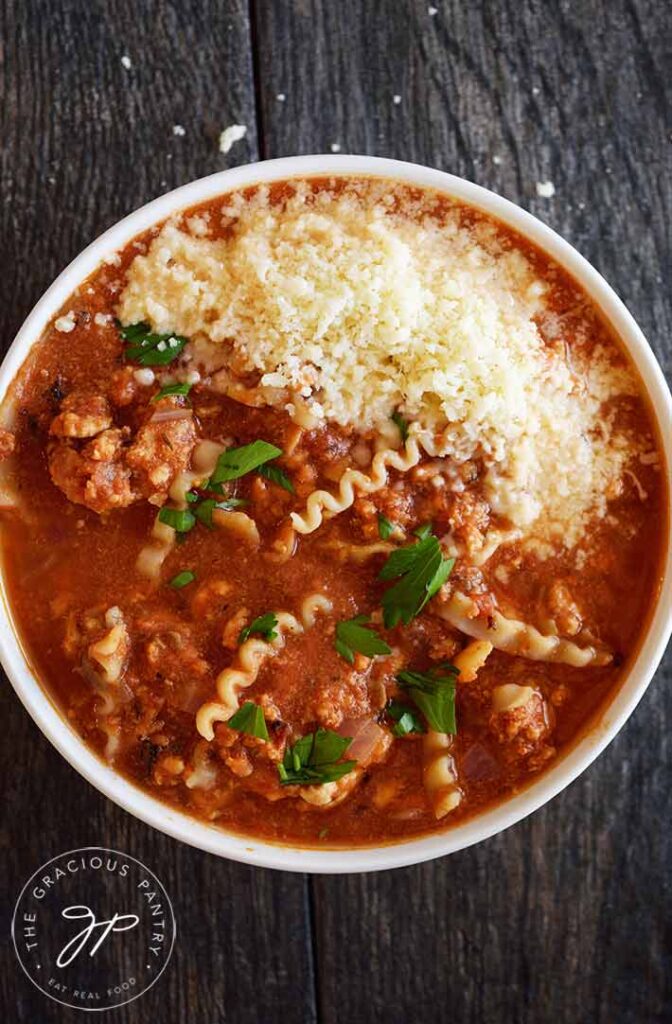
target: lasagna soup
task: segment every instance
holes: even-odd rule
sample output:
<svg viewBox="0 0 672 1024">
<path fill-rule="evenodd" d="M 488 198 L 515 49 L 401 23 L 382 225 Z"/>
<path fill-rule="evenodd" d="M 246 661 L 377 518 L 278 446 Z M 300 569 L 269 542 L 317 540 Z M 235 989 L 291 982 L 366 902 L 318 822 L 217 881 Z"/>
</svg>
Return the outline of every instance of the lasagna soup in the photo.
<svg viewBox="0 0 672 1024">
<path fill-rule="evenodd" d="M 360 845 L 393 841 L 445 828 L 518 791 L 554 763 L 591 724 L 629 667 L 659 588 L 667 512 L 660 448 L 640 382 L 608 324 L 572 278 L 540 250 L 499 222 L 442 194 L 377 178 L 295 180 L 233 192 L 161 223 L 113 254 L 72 295 L 35 347 L 9 392 L 1 431 L 4 571 L 14 618 L 29 658 L 71 725 L 102 759 L 155 796 L 236 833 L 308 845 Z"/>
</svg>

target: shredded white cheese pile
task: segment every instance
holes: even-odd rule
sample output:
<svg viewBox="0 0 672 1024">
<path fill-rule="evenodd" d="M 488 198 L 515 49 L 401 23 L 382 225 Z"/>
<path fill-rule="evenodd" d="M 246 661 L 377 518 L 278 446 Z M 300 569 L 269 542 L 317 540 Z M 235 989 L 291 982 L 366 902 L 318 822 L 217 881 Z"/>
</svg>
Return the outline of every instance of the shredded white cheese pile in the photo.
<svg viewBox="0 0 672 1024">
<path fill-rule="evenodd" d="M 614 436 L 602 404 L 634 386 L 625 370 L 613 367 L 605 353 L 593 352 L 589 365 L 578 365 L 576 352 L 569 361 L 562 346 L 546 347 L 533 317 L 543 312 L 544 286 L 520 252 L 504 246 L 494 227 L 459 228 L 457 215 L 440 223 L 408 204 L 397 213 L 381 194 L 375 200 L 351 190 L 337 196 L 300 187 L 283 207 L 270 205 L 263 189 L 251 201 L 235 195 L 227 213 L 232 227 L 225 240 L 194 236 L 177 223 L 168 223 L 130 267 L 117 314 L 125 324 L 147 319 L 156 331 L 187 335 L 224 366 L 261 373 L 260 385 L 274 389 L 291 413 L 293 395 L 302 395 L 316 417 L 361 429 L 382 429 L 395 409 L 435 430 L 445 431 L 445 454 L 461 459 L 482 456 L 489 468 L 486 483 L 493 508 L 516 524 L 575 543 L 588 516 L 605 512 L 607 491 L 620 478 L 629 454 L 625 437 Z"/>
</svg>

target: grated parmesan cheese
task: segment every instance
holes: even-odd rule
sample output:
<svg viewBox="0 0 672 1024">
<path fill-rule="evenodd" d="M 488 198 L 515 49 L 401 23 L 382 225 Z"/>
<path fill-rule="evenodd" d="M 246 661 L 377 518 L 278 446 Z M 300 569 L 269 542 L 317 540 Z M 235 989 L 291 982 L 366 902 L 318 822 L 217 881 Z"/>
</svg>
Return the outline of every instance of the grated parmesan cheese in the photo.
<svg viewBox="0 0 672 1024">
<path fill-rule="evenodd" d="M 555 194 L 555 187 L 553 182 L 549 180 L 545 181 L 540 181 L 536 183 L 536 192 L 539 197 L 544 198 L 552 198 Z"/>
<path fill-rule="evenodd" d="M 362 430 L 383 430 L 395 408 L 442 435 L 442 453 L 457 459 L 483 458 L 487 469 L 485 488 L 494 510 L 528 532 L 575 544 L 591 516 L 605 514 L 609 489 L 620 478 L 632 454 L 630 439 L 614 429 L 610 399 L 637 391 L 627 370 L 612 363 L 607 352 L 592 350 L 589 363 L 576 351 L 544 344 L 535 319 L 543 315 L 545 286 L 519 251 L 502 245 L 496 228 L 486 223 L 465 230 L 456 215 L 441 222 L 416 210 L 393 212 L 391 202 L 349 190 L 337 196 L 299 186 L 283 207 L 270 205 L 262 188 L 252 200 L 231 196 L 231 230 L 223 240 L 195 237 L 177 223 L 166 223 L 145 255 L 134 258 L 117 312 L 123 323 L 148 320 L 156 331 L 189 336 L 194 359 L 206 372 L 257 372 L 268 402 L 306 411 L 318 422 L 327 420 Z"/>
<path fill-rule="evenodd" d="M 235 143 L 243 139 L 247 133 L 247 126 L 239 124 L 233 124 L 222 131 L 219 137 L 219 149 L 222 154 L 227 154 Z"/>
<path fill-rule="evenodd" d="M 73 331 L 76 325 L 76 321 L 74 311 L 71 310 L 66 314 L 59 317 L 55 320 L 54 325 L 55 329 L 61 333 L 69 333 Z"/>
</svg>

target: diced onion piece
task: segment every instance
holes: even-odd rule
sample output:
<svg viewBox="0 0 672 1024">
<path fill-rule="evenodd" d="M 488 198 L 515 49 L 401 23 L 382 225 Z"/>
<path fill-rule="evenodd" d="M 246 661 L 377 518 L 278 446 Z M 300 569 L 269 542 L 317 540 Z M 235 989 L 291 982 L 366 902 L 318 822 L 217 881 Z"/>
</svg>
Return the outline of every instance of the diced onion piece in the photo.
<svg viewBox="0 0 672 1024">
<path fill-rule="evenodd" d="M 339 735 L 351 737 L 352 741 L 346 753 L 347 758 L 356 760 L 360 765 L 368 761 L 383 737 L 385 731 L 371 719 L 345 719 L 338 728 Z"/>
<path fill-rule="evenodd" d="M 192 418 L 192 413 L 191 409 L 183 408 L 173 408 L 155 411 L 148 423 L 159 423 L 183 420 Z"/>
</svg>

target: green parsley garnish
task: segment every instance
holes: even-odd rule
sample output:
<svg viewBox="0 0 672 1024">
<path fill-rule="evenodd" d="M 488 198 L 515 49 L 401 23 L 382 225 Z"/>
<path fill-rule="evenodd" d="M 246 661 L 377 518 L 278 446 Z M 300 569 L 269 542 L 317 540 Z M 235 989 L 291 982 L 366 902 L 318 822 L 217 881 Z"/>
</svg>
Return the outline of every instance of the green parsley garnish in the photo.
<svg viewBox="0 0 672 1024">
<path fill-rule="evenodd" d="M 397 682 L 422 712 L 431 728 L 437 732 L 453 734 L 457 733 L 455 708 L 456 680 L 460 670 L 446 662 L 425 673 L 410 671 L 403 671 L 397 675 Z"/>
<path fill-rule="evenodd" d="M 315 732 L 301 737 L 293 746 L 286 749 L 282 763 L 277 766 L 281 785 L 320 785 L 338 780 L 353 770 L 357 763 L 355 760 L 339 761 L 352 742 L 352 738 L 342 736 L 330 730 L 320 728 Z"/>
<path fill-rule="evenodd" d="M 226 723 L 230 728 L 267 741 L 269 736 L 262 708 L 252 701 L 246 701 L 232 717 Z"/>
<path fill-rule="evenodd" d="M 178 533 L 185 533 L 191 530 L 196 522 L 194 514 L 188 510 L 179 510 L 163 506 L 159 512 L 158 517 L 159 521 L 175 530 Z"/>
<path fill-rule="evenodd" d="M 377 633 L 366 625 L 371 620 L 367 615 L 361 614 L 351 620 L 339 622 L 336 627 L 335 649 L 350 664 L 354 664 L 354 652 L 358 652 L 367 656 L 372 656 L 380 654 L 386 655 L 391 653 L 391 649 Z"/>
<path fill-rule="evenodd" d="M 184 570 L 179 573 L 168 582 L 170 586 L 175 589 L 181 589 L 197 579 L 195 573 L 189 570 Z"/>
<path fill-rule="evenodd" d="M 224 482 L 238 478 L 258 468 L 265 463 L 282 455 L 282 450 L 264 440 L 256 440 L 250 444 L 236 448 L 228 449 L 219 456 L 216 467 L 205 489 L 209 489 Z"/>
<path fill-rule="evenodd" d="M 420 613 L 430 599 L 446 581 L 455 563 L 455 559 L 444 559 L 438 540 L 430 534 L 412 545 L 399 548 L 390 554 L 379 575 L 380 580 L 389 580 L 401 577 L 398 582 L 384 593 L 382 599 L 384 623 L 386 628 L 392 628 L 400 622 L 406 625 Z"/>
<path fill-rule="evenodd" d="M 382 514 L 378 514 L 377 520 L 378 524 L 378 531 L 379 535 L 382 540 L 388 540 L 395 529 L 395 525 L 387 518 Z"/>
<path fill-rule="evenodd" d="M 251 624 L 241 630 L 238 639 L 238 643 L 241 644 L 249 638 L 251 634 L 258 634 L 265 640 L 270 642 L 277 638 L 278 634 L 276 628 L 278 624 L 277 616 L 272 611 L 255 618 Z"/>
<path fill-rule="evenodd" d="M 432 534 L 433 526 L 432 522 L 428 522 L 417 527 L 413 532 L 414 536 L 421 540 L 424 540 Z"/>
<path fill-rule="evenodd" d="M 425 726 L 413 708 L 396 700 L 392 699 L 387 706 L 386 711 L 390 718 L 394 719 L 395 724 L 392 728 L 392 733 L 397 737 L 403 737 L 412 734 L 422 734 L 426 732 Z"/>
<path fill-rule="evenodd" d="M 291 481 L 283 471 L 275 465 L 269 463 L 264 465 L 260 466 L 258 470 L 259 474 L 273 482 L 292 494 L 296 492 Z"/>
<path fill-rule="evenodd" d="M 199 501 L 199 495 L 194 491 L 188 491 L 185 496 L 187 503 L 195 503 Z"/>
<path fill-rule="evenodd" d="M 176 396 L 187 396 L 191 389 L 192 385 L 188 383 L 179 383 L 165 386 L 152 398 L 153 403 L 165 397 Z"/>
<path fill-rule="evenodd" d="M 169 333 L 158 333 L 152 332 L 150 325 L 145 322 L 124 326 L 117 322 L 119 332 L 126 345 L 124 356 L 127 360 L 138 363 L 142 366 L 156 366 L 167 365 L 179 356 L 188 342 L 187 338 Z"/>
<path fill-rule="evenodd" d="M 224 511 L 230 511 L 241 506 L 248 505 L 247 501 L 243 499 L 231 498 L 218 501 L 214 499 L 208 498 L 200 501 L 194 509 L 194 514 L 201 523 L 210 529 L 213 529 L 213 513 L 215 509 L 220 509 Z M 190 500 L 188 495 L 186 500 Z"/>
<path fill-rule="evenodd" d="M 409 428 L 408 421 L 396 410 L 391 417 L 392 421 L 397 425 L 401 435 L 402 442 L 406 442 L 409 435 Z"/>
</svg>

